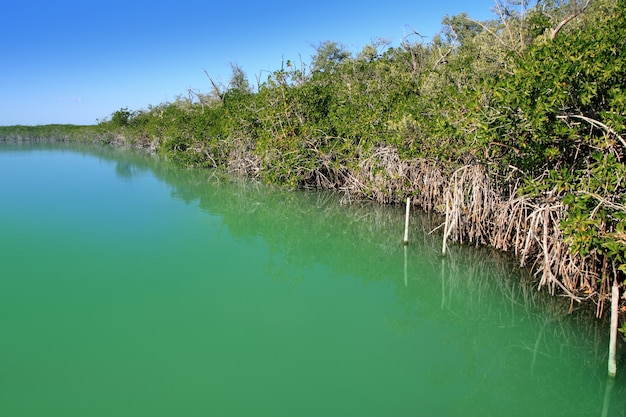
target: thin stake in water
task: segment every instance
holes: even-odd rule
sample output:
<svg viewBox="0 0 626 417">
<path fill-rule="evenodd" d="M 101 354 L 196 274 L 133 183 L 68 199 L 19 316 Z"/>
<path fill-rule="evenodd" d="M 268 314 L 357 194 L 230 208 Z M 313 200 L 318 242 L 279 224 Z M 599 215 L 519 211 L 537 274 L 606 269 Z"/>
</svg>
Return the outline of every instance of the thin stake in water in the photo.
<svg viewBox="0 0 626 417">
<path fill-rule="evenodd" d="M 609 351 L 608 374 L 610 378 L 615 378 L 616 374 L 616 344 L 618 329 L 618 316 L 619 294 L 619 288 L 616 280 L 614 280 L 612 288 L 611 301 L 611 317 L 610 334 Z"/>
<path fill-rule="evenodd" d="M 410 197 L 407 197 L 406 206 L 405 227 L 403 244 L 406 245 L 408 244 L 408 229 L 409 225 L 410 205 Z"/>
</svg>

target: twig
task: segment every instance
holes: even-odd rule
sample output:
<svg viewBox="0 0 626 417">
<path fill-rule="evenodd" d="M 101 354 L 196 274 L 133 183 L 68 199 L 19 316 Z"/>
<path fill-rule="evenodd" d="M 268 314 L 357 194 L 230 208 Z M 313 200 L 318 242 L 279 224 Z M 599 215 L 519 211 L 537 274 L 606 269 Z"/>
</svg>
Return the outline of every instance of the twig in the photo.
<svg viewBox="0 0 626 417">
<path fill-rule="evenodd" d="M 626 150 L 626 140 L 613 129 L 609 126 L 595 119 L 586 116 L 573 114 L 563 116 L 558 116 L 557 118 L 564 120 L 568 118 L 574 118 L 582 120 L 590 124 L 595 127 L 600 128 L 606 132 L 615 136 Z"/>
</svg>

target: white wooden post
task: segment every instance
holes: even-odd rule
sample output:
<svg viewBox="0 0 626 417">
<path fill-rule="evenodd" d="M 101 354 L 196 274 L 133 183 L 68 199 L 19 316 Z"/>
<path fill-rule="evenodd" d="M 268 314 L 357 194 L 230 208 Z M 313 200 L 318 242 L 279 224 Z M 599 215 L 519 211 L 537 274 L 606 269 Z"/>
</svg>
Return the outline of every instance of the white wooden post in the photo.
<svg viewBox="0 0 626 417">
<path fill-rule="evenodd" d="M 617 284 L 617 280 L 614 280 L 612 288 L 611 299 L 611 316 L 610 335 L 609 350 L 608 373 L 609 378 L 615 378 L 616 374 L 616 347 L 618 328 L 618 316 L 619 294 L 619 288 Z"/>
<path fill-rule="evenodd" d="M 406 204 L 405 226 L 403 244 L 406 245 L 408 244 L 408 231 L 409 225 L 410 205 L 410 197 L 407 197 Z"/>
</svg>

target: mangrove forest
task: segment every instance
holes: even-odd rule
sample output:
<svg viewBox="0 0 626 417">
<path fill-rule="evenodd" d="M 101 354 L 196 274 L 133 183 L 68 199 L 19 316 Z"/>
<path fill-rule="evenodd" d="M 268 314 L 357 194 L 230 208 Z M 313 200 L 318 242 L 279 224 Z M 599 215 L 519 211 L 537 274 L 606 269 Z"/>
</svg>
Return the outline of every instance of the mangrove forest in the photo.
<svg viewBox="0 0 626 417">
<path fill-rule="evenodd" d="M 432 231 L 441 237 L 443 254 L 454 243 L 491 247 L 513 254 L 521 266 L 533 270 L 537 288 L 571 299 L 571 309 L 591 306 L 600 318 L 608 309 L 613 285 L 623 290 L 626 273 L 626 0 L 540 0 L 534 5 L 512 0 L 496 2 L 492 20 L 478 21 L 465 14 L 443 17 L 441 31 L 430 40 L 421 35 L 418 28 L 408 28 L 397 45 L 381 38 L 354 52 L 335 40 L 319 42 L 308 63 L 297 57 L 285 57 L 272 72 L 263 71 L 250 77 L 234 63 L 228 85 L 219 84 L 208 73 L 206 93 L 190 89 L 175 100 L 136 110 L 123 108 L 93 126 L 8 126 L 0 128 L 3 140 L 49 140 L 82 141 L 146 149 L 184 167 L 215 168 L 291 189 L 333 189 L 347 201 L 367 199 L 385 204 L 402 204 L 409 198 L 415 207 L 442 217 L 439 226 Z"/>
</svg>

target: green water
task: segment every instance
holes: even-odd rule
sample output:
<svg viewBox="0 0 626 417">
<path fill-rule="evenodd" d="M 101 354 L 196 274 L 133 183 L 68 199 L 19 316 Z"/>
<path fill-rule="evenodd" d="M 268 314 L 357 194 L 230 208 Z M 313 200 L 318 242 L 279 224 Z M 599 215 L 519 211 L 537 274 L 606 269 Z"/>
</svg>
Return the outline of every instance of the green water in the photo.
<svg viewBox="0 0 626 417">
<path fill-rule="evenodd" d="M 606 324 L 573 316 L 529 285 L 522 285 L 513 267 L 491 251 L 454 248 L 446 259 L 439 257 L 440 237 L 426 234 L 437 223 L 427 217 L 413 216 L 408 248 L 402 246 L 404 208 L 341 204 L 337 196 L 324 193 L 289 192 L 201 172 L 180 170 L 143 155 L 100 148 L 0 144 L 0 416 L 38 416 L 360 416 L 624 416 L 626 381 L 620 367 L 615 384 L 606 384 Z"/>
</svg>

